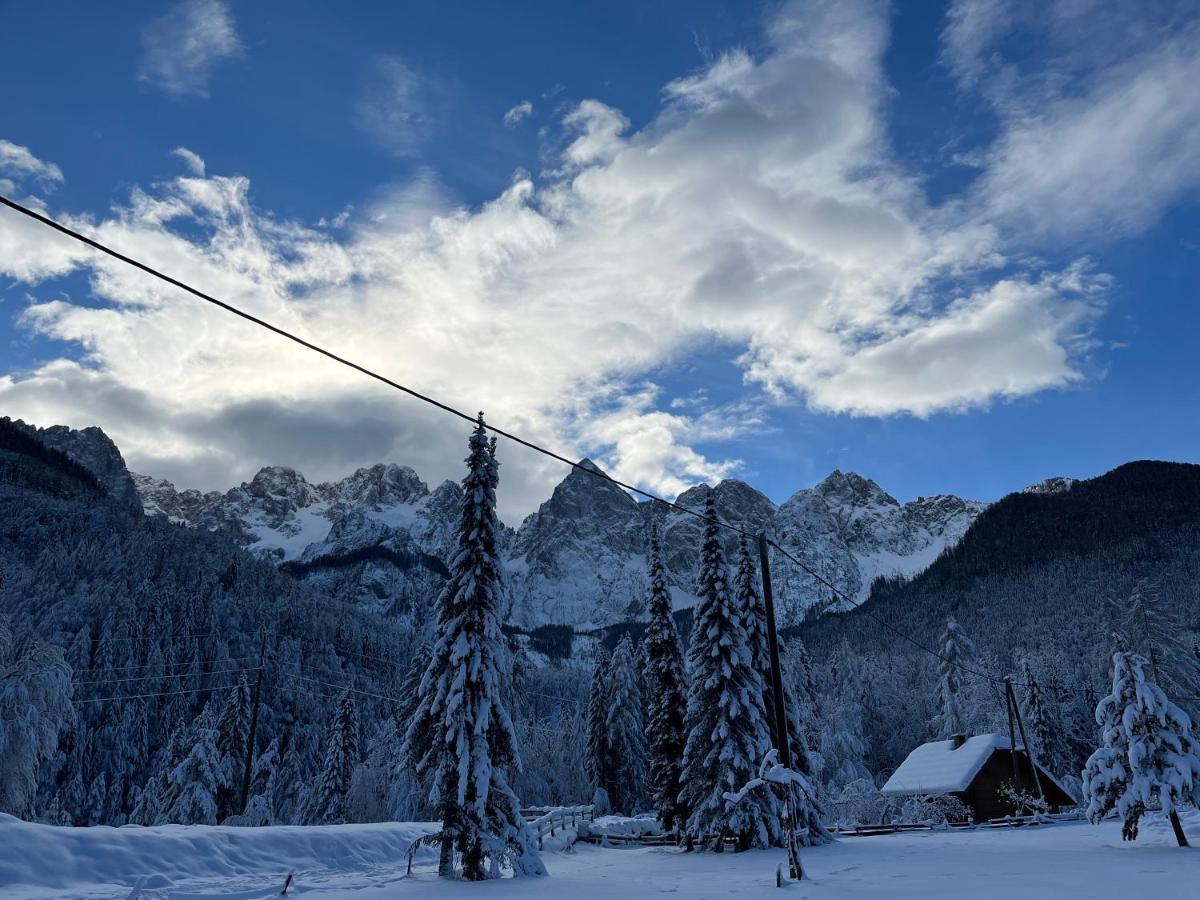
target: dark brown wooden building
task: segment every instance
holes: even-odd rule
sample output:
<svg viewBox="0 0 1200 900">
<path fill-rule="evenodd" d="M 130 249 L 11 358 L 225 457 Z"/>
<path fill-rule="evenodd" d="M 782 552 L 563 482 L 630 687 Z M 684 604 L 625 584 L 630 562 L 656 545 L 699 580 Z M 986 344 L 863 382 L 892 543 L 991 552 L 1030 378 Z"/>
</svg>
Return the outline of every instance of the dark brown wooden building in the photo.
<svg viewBox="0 0 1200 900">
<path fill-rule="evenodd" d="M 914 749 L 882 788 L 883 795 L 893 797 L 947 795 L 954 796 L 972 810 L 976 822 L 1016 814 L 1018 810 L 1004 791 L 1005 786 L 1016 783 L 1017 788 L 1034 796 L 1038 795 L 1034 769 L 1024 749 L 1013 750 L 1007 737 L 997 734 L 985 734 L 966 738 L 962 736 L 924 744 Z M 1053 813 L 1076 806 L 1076 800 L 1039 764 L 1037 771 L 1043 793 Z M 1014 779 L 1014 757 L 1017 769 Z"/>
</svg>

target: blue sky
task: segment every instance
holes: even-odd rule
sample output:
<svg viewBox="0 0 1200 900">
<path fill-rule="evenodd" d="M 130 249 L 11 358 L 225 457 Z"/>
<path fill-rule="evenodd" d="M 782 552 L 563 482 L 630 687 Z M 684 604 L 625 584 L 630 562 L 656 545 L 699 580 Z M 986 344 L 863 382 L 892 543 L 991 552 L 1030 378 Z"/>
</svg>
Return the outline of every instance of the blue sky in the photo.
<svg viewBox="0 0 1200 900">
<path fill-rule="evenodd" d="M 406 381 L 663 492 L 715 477 L 744 477 L 778 501 L 839 467 L 868 475 L 901 499 L 947 491 L 986 500 L 1053 474 L 1091 476 L 1136 457 L 1200 461 L 1198 328 L 1200 139 L 1200 18 L 1196 5 L 962 0 L 947 4 L 820 3 L 398 4 L 235 3 L 193 0 L 177 5 L 6 4 L 0 78 L 10 89 L 0 123 L 0 187 L 138 256 Z M 0 215 L 0 410 L 41 423 L 100 424 L 118 440 L 133 468 L 205 488 L 228 487 L 267 463 L 288 463 L 319 479 L 383 458 L 409 463 L 431 481 L 456 475 L 462 429 L 37 232 Z M 545 496 L 561 472 L 515 448 L 505 455 L 508 515 L 520 515 Z"/>
</svg>

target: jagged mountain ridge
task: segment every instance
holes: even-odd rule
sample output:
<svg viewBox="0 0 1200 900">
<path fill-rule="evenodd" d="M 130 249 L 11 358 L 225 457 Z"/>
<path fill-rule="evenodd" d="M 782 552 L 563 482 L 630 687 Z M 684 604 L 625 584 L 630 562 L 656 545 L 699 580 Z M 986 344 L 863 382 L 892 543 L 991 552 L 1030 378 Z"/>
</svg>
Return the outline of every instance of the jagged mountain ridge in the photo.
<svg viewBox="0 0 1200 900">
<path fill-rule="evenodd" d="M 171 483 L 138 475 L 134 478 L 148 514 L 163 515 L 192 526 L 224 531 L 253 552 L 269 557 L 338 596 L 380 611 L 415 611 L 430 600 L 449 554 L 460 494 L 458 486 L 448 481 L 432 493 L 411 468 L 379 463 L 336 482 L 312 485 L 300 473 L 285 467 L 265 467 L 253 479 L 223 494 L 176 490 Z M 656 518 L 663 540 L 666 566 L 677 608 L 690 606 L 703 521 L 685 511 L 638 502 L 618 486 L 581 469 L 601 470 L 585 459 L 515 531 L 505 528 L 500 537 L 513 597 L 511 623 L 528 628 L 557 623 L 587 630 L 639 616 L 647 589 L 645 546 L 651 518 Z M 679 504 L 700 513 L 710 490 L 716 492 L 718 515 L 751 531 L 765 529 L 792 553 L 848 595 L 863 599 L 875 577 L 915 574 L 956 543 L 986 504 L 943 495 L 900 504 L 868 478 L 836 471 L 815 487 L 799 490 L 780 506 L 746 483 L 735 479 L 692 488 L 676 498 Z M 809 609 L 829 607 L 832 593 L 808 573 L 779 556 L 772 562 L 782 622 L 798 623 Z M 737 534 L 729 533 L 727 547 L 731 555 L 737 551 Z"/>
</svg>

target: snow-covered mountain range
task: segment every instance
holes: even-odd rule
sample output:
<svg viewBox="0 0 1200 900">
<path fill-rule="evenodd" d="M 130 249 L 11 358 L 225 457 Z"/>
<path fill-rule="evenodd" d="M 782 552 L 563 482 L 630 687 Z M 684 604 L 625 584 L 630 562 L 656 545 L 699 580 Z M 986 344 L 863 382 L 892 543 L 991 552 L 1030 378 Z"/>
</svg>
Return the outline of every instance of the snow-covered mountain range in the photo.
<svg viewBox="0 0 1200 900">
<path fill-rule="evenodd" d="M 410 467 L 380 463 L 335 482 L 311 484 L 297 471 L 283 467 L 266 467 L 249 481 L 224 493 L 178 490 L 168 482 L 140 475 L 132 476 L 147 512 L 191 526 L 223 531 L 251 551 L 274 559 L 283 567 L 333 593 L 379 611 L 423 615 L 434 600 L 451 547 L 461 489 L 449 481 L 431 491 Z M 500 537 L 513 597 L 511 623 L 528 628 L 557 623 L 587 629 L 634 618 L 641 612 L 647 589 L 645 548 L 651 517 L 657 518 L 676 605 L 691 606 L 703 521 L 683 511 L 638 502 L 611 482 L 575 468 L 516 530 L 505 529 Z M 900 504 L 872 481 L 856 474 L 836 471 L 814 487 L 800 490 L 778 507 L 762 493 L 738 479 L 694 487 L 677 497 L 677 503 L 700 512 L 710 491 L 715 491 L 719 516 L 752 531 L 768 530 L 781 545 L 847 594 L 863 600 L 876 576 L 913 575 L 958 541 L 986 504 L 943 494 Z M 784 624 L 798 623 L 809 608 L 830 606 L 832 593 L 800 568 L 779 556 L 772 563 L 780 617 Z M 738 536 L 730 534 L 728 549 L 736 553 Z M 600 471 L 586 459 L 581 466 Z"/>
</svg>

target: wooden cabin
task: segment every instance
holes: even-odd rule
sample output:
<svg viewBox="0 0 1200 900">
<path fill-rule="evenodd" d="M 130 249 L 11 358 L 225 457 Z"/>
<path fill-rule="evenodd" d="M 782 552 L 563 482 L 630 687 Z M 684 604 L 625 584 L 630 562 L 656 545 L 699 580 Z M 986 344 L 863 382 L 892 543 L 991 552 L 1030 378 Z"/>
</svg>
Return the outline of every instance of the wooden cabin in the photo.
<svg viewBox="0 0 1200 900">
<path fill-rule="evenodd" d="M 983 734 L 968 738 L 959 734 L 947 740 L 930 742 L 915 748 L 888 780 L 881 792 L 886 796 L 897 798 L 913 796 L 950 795 L 961 801 L 972 811 L 974 820 L 981 821 L 1017 814 L 1018 810 L 1003 791 L 1003 787 L 1014 782 L 1014 757 L 1016 766 L 1016 783 L 1019 789 L 1037 797 L 1038 792 L 1028 754 L 1022 748 L 1014 751 L 1008 738 L 998 734 Z M 1052 813 L 1075 807 L 1076 801 L 1052 775 L 1039 765 L 1037 769 L 1042 791 Z"/>
</svg>

